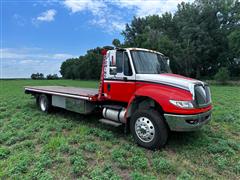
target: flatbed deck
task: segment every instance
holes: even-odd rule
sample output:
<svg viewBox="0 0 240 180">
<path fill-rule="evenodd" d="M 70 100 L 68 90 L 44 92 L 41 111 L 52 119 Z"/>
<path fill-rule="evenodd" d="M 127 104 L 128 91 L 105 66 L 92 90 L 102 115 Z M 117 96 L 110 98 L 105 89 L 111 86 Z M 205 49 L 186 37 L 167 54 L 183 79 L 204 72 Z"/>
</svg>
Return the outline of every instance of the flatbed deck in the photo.
<svg viewBox="0 0 240 180">
<path fill-rule="evenodd" d="M 28 92 L 30 93 L 32 92 L 49 94 L 63 96 L 65 97 L 69 97 L 81 99 L 90 100 L 90 101 L 96 99 L 96 98 L 98 95 L 98 89 L 90 88 L 82 88 L 74 87 L 56 86 L 27 86 L 23 88 L 25 88 L 25 92 L 28 93 Z"/>
</svg>

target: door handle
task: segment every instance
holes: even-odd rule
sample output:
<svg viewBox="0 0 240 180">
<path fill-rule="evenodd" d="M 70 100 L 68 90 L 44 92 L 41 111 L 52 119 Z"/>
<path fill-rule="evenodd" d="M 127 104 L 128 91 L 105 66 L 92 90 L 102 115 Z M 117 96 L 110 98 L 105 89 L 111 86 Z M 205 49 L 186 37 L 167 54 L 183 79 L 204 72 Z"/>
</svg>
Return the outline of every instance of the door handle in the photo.
<svg viewBox="0 0 240 180">
<path fill-rule="evenodd" d="M 107 90 L 110 91 L 111 87 L 111 85 L 109 84 L 107 84 Z"/>
</svg>

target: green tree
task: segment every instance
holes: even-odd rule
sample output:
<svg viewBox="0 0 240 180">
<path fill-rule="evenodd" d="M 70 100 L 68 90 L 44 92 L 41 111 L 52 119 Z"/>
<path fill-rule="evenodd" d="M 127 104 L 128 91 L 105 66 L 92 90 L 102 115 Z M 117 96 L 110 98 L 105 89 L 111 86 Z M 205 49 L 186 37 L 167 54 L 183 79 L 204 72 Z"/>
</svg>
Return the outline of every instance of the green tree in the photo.
<svg viewBox="0 0 240 180">
<path fill-rule="evenodd" d="M 178 5 L 176 13 L 164 13 L 160 16 L 154 15 L 143 17 L 133 17 L 132 21 L 126 25 L 125 29 L 122 33 L 125 42 L 121 43 L 118 39 L 114 39 L 112 43 L 115 47 L 138 47 L 156 50 L 163 53 L 170 58 L 170 65 L 174 73 L 182 74 L 187 76 L 199 78 L 203 76 L 213 77 L 218 71 L 220 67 L 228 67 L 231 76 L 239 76 L 238 61 L 240 54 L 240 3 L 238 0 L 196 0 L 192 3 L 182 3 Z M 101 48 L 97 47 L 89 50 L 86 54 L 77 58 L 67 60 L 62 64 L 60 72 L 64 78 L 77 79 L 98 79 L 101 71 L 102 61 Z M 104 49 L 112 49 L 113 47 L 109 46 Z"/>
<path fill-rule="evenodd" d="M 193 3 L 182 3 L 178 5 L 177 11 L 173 14 L 169 13 L 165 13 L 160 16 L 155 15 L 139 18 L 134 17 L 131 23 L 127 24 L 125 29 L 122 33 L 125 39 L 124 45 L 128 47 L 130 46 L 147 48 L 159 51 L 170 57 L 171 61 L 171 65 L 173 72 L 193 77 L 212 76 L 216 73 L 221 66 L 230 66 L 234 61 L 231 51 L 238 54 L 239 46 L 238 39 L 239 21 L 240 17 L 239 14 L 240 8 L 238 0 L 197 0 Z"/>
<path fill-rule="evenodd" d="M 34 73 L 31 75 L 31 79 L 37 80 L 41 80 L 44 79 L 44 74 L 42 73 Z"/>
<path fill-rule="evenodd" d="M 55 79 L 59 79 L 58 75 L 56 74 L 48 74 L 46 77 L 46 79 L 52 80 Z"/>
<path fill-rule="evenodd" d="M 214 77 L 216 81 L 217 81 L 222 84 L 226 84 L 229 79 L 229 73 L 227 68 L 225 67 L 221 67 Z"/>
<path fill-rule="evenodd" d="M 114 39 L 112 42 L 113 46 L 117 47 L 121 47 L 121 43 L 119 39 Z"/>
<path fill-rule="evenodd" d="M 231 52 L 232 52 L 234 57 L 236 58 L 240 57 L 240 28 L 238 29 L 237 29 L 231 32 L 228 36 L 229 48 L 230 46 Z"/>
</svg>

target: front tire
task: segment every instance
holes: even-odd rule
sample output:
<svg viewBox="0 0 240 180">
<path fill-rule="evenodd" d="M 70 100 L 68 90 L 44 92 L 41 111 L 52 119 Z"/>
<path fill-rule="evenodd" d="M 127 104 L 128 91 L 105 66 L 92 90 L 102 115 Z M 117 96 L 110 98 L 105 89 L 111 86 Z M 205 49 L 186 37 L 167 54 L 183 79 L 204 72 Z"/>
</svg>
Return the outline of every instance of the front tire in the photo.
<svg viewBox="0 0 240 180">
<path fill-rule="evenodd" d="M 37 100 L 40 110 L 44 112 L 50 112 L 51 108 L 52 108 L 51 104 L 51 100 L 50 97 L 46 96 L 48 95 L 42 94 L 38 97 L 38 100 Z"/>
<path fill-rule="evenodd" d="M 159 114 L 156 110 L 150 109 L 146 110 L 137 110 L 133 115 L 130 120 L 130 126 L 131 132 L 133 135 L 135 142 L 139 145 L 146 148 L 151 149 L 158 149 L 162 147 L 166 144 L 168 137 L 168 129 L 166 124 L 163 118 L 160 113 Z"/>
</svg>

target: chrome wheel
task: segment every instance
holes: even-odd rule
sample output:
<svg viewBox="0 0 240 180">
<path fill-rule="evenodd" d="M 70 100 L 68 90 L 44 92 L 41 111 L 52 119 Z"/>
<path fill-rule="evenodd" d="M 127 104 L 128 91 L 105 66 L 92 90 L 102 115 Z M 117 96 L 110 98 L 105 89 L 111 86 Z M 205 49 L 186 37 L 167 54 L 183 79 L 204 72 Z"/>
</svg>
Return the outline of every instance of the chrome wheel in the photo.
<svg viewBox="0 0 240 180">
<path fill-rule="evenodd" d="M 42 111 L 46 111 L 47 107 L 47 102 L 45 98 L 43 97 L 41 98 L 40 99 L 40 107 Z"/>
<path fill-rule="evenodd" d="M 155 135 L 155 129 L 153 124 L 150 119 L 149 119 L 145 117 L 141 117 L 137 119 L 135 125 L 135 131 L 139 139 L 144 142 L 151 142 L 153 139 Z"/>
</svg>

